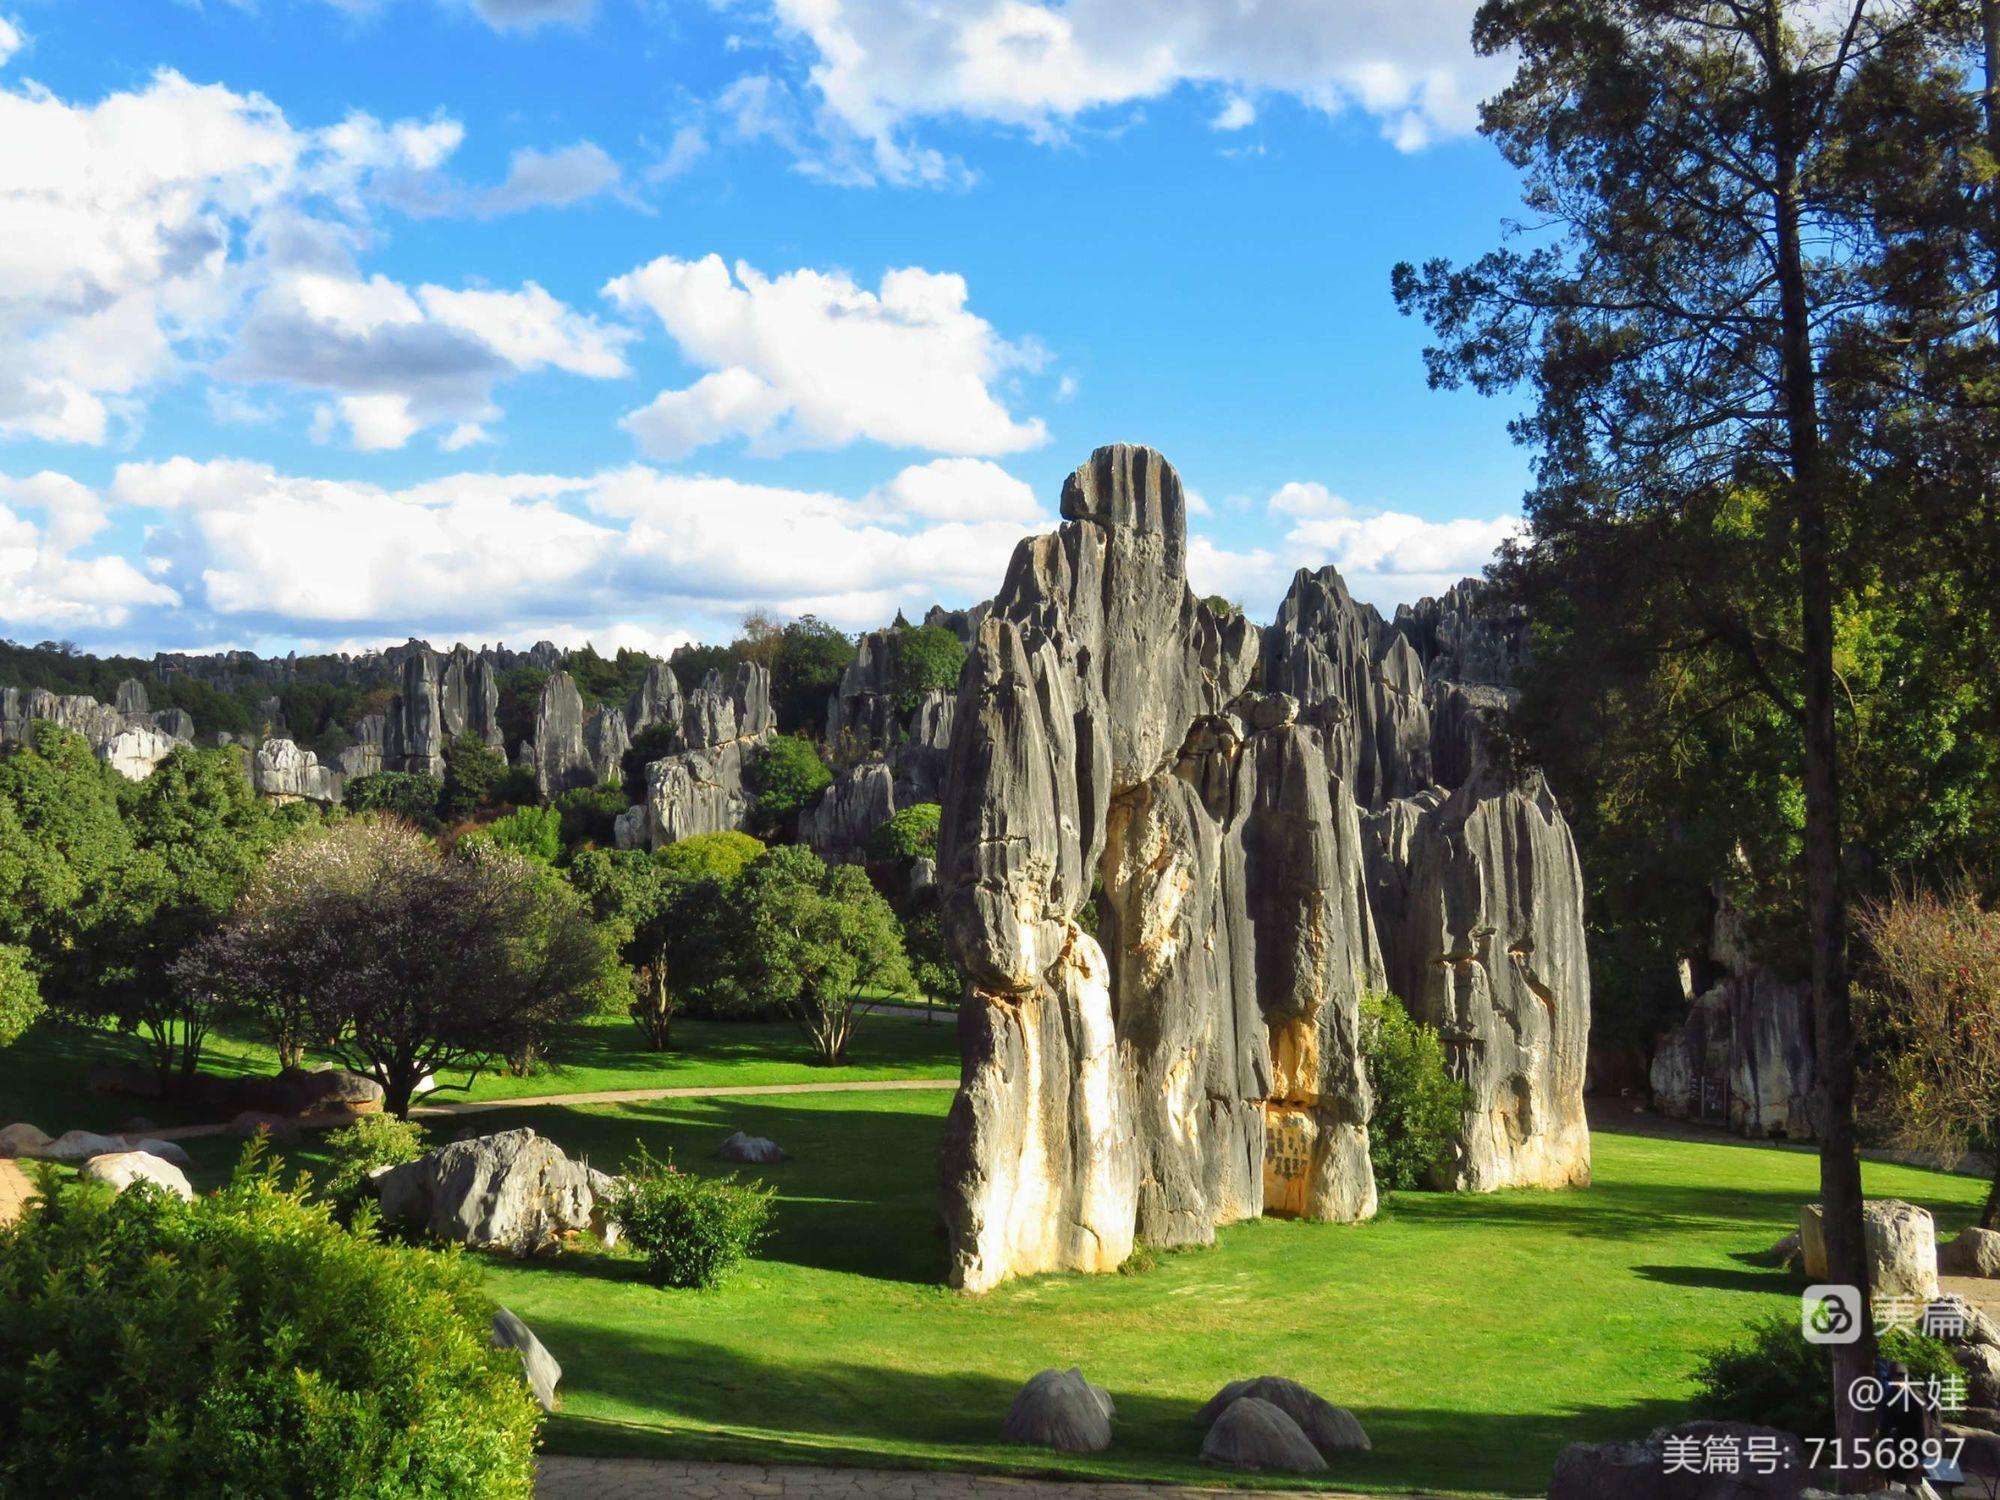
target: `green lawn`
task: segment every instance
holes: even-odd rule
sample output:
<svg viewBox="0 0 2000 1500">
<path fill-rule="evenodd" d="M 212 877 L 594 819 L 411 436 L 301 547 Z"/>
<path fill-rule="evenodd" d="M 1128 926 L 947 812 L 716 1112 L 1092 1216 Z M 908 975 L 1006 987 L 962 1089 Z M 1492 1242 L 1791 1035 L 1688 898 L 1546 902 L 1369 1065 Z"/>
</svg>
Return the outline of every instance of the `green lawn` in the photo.
<svg viewBox="0 0 2000 1500">
<path fill-rule="evenodd" d="M 936 1017 L 875 1016 L 862 1021 L 845 1067 L 831 1070 L 816 1064 L 801 1031 L 789 1023 L 725 1023 L 688 1020 L 676 1023 L 673 1048 L 661 1054 L 646 1050 L 638 1029 L 625 1017 L 599 1017 L 563 1028 L 548 1065 L 525 1077 L 483 1072 L 468 1091 L 441 1090 L 437 1100 L 499 1099 L 614 1090 L 957 1076 L 959 1061 L 954 1017 L 941 1011 Z M 149 1063 L 142 1040 L 100 1029 L 43 1024 L 11 1047 L 0 1061 L 0 1125 L 25 1119 L 56 1135 L 71 1128 L 108 1129 L 136 1113 L 163 1125 L 196 1122 L 196 1116 L 168 1102 L 92 1095 L 87 1082 L 93 1069 Z M 224 1031 L 212 1037 L 204 1053 L 204 1071 L 223 1076 L 270 1074 L 278 1067 L 274 1049 L 250 1032 Z M 457 1083 L 463 1075 L 447 1075 L 440 1082 Z"/>
<path fill-rule="evenodd" d="M 973 1299 L 942 1290 L 935 1159 L 947 1092 L 559 1106 L 481 1118 L 482 1130 L 526 1123 L 613 1169 L 635 1139 L 698 1170 L 715 1170 L 714 1145 L 736 1127 L 773 1136 L 794 1159 L 756 1173 L 780 1187 L 776 1236 L 759 1259 L 712 1293 L 666 1292 L 644 1284 L 635 1261 L 585 1252 L 538 1264 L 491 1263 L 489 1290 L 527 1319 L 565 1368 L 566 1405 L 547 1433 L 555 1450 L 958 1467 L 1184 1481 L 1203 1477 L 1192 1413 L 1227 1379 L 1267 1372 L 1291 1374 L 1360 1414 L 1376 1449 L 1337 1466 L 1331 1482 L 1362 1489 L 1540 1494 L 1564 1442 L 1637 1435 L 1681 1413 L 1695 1357 L 1760 1315 L 1797 1306 L 1786 1274 L 1749 1263 L 1792 1225 L 1797 1205 L 1815 1195 L 1816 1160 L 1805 1153 L 1599 1134 L 1596 1185 L 1585 1192 L 1402 1196 L 1364 1227 L 1264 1221 L 1225 1230 L 1214 1250 L 1171 1256 L 1135 1276 L 1044 1276 Z M 1117 1442 L 1107 1455 L 1067 1460 L 999 1445 L 995 1432 L 1018 1384 L 1039 1367 L 1077 1362 L 1118 1401 Z M 1979 1184 L 1914 1169 L 1869 1165 L 1867 1191 L 1927 1203 L 1948 1232 L 1971 1219 Z"/>
</svg>

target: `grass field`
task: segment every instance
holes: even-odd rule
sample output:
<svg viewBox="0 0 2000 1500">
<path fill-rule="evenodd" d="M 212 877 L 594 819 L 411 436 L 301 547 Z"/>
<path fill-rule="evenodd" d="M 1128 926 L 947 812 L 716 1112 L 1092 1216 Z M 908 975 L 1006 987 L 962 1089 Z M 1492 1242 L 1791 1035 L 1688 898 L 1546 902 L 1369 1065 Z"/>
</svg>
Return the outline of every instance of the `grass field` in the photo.
<svg viewBox="0 0 2000 1500">
<path fill-rule="evenodd" d="M 1165 1257 L 1137 1275 L 1039 1277 L 972 1299 L 942 1289 L 935 1158 L 947 1092 L 675 1101 L 600 1107 L 559 1106 L 481 1118 L 481 1129 L 526 1123 L 613 1169 L 636 1139 L 696 1170 L 715 1170 L 714 1145 L 736 1127 L 773 1136 L 793 1154 L 789 1163 L 755 1172 L 780 1188 L 775 1237 L 758 1259 L 711 1293 L 664 1292 L 642 1282 L 635 1261 L 583 1251 L 541 1264 L 490 1263 L 489 1290 L 527 1319 L 564 1367 L 565 1408 L 547 1432 L 556 1451 L 957 1467 L 1183 1481 L 1217 1476 L 1196 1464 L 1195 1410 L 1227 1379 L 1267 1372 L 1294 1375 L 1360 1415 L 1376 1448 L 1337 1466 L 1330 1482 L 1363 1490 L 1541 1494 L 1564 1442 L 1638 1435 L 1682 1412 L 1696 1356 L 1765 1313 L 1797 1306 L 1788 1277 L 1749 1262 L 1793 1224 L 1797 1204 L 1815 1196 L 1816 1159 L 1801 1153 L 1600 1133 L 1595 1187 L 1579 1192 L 1398 1196 L 1367 1226 L 1262 1221 L 1224 1230 L 1215 1249 Z M 1039 1367 L 1077 1363 L 1117 1399 L 1116 1443 L 1107 1454 L 1071 1460 L 1000 1445 L 996 1429 L 1019 1383 Z M 1941 1234 L 1971 1219 L 1979 1184 L 1914 1169 L 1869 1165 L 1868 1192 L 1912 1198 L 1939 1214 Z"/>
<path fill-rule="evenodd" d="M 930 1016 L 878 1016 L 862 1020 L 846 1066 L 830 1070 L 816 1063 L 800 1030 L 789 1023 L 722 1023 L 687 1020 L 676 1023 L 673 1049 L 661 1054 L 645 1049 L 638 1029 L 623 1016 L 597 1018 L 563 1028 L 547 1065 L 521 1078 L 498 1072 L 482 1073 L 468 1091 L 442 1090 L 437 1100 L 499 1099 L 614 1090 L 956 1076 L 959 1064 L 955 1020 L 949 1012 Z M 43 1025 L 12 1046 L 0 1068 L 0 1125 L 25 1119 L 55 1134 L 74 1128 L 105 1130 L 138 1113 L 162 1125 L 199 1122 L 170 1102 L 93 1095 L 86 1086 L 93 1069 L 149 1064 L 142 1040 L 107 1030 Z M 221 1076 L 268 1075 L 277 1069 L 276 1053 L 267 1043 L 245 1031 L 215 1034 L 204 1052 L 204 1071 Z M 456 1084 L 464 1075 L 446 1074 L 440 1082 Z"/>
</svg>

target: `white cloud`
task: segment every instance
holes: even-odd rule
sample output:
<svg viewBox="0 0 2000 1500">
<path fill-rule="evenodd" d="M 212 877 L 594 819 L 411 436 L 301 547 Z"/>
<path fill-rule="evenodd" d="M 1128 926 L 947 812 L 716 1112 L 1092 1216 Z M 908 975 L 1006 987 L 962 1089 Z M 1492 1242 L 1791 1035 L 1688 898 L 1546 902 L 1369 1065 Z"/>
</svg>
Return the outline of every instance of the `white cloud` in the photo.
<svg viewBox="0 0 2000 1500">
<path fill-rule="evenodd" d="M 380 274 L 368 278 L 314 270 L 277 276 L 259 293 L 220 371 L 233 379 L 340 393 L 336 403 L 358 448 L 398 448 L 427 426 L 446 425 L 465 442 L 461 429 L 497 416 L 492 396 L 499 381 L 517 374 L 548 368 L 590 378 L 612 378 L 628 373 L 621 350 L 632 334 L 577 312 L 531 281 L 517 291 L 457 290 L 426 284 L 412 290 Z"/>
<path fill-rule="evenodd" d="M 1051 517 L 1035 495 L 1031 486 L 984 459 L 944 458 L 906 468 L 869 496 L 891 512 L 918 519 L 974 522 L 997 521 L 1036 527 L 1050 525 Z"/>
<path fill-rule="evenodd" d="M 4 66 L 25 44 L 25 39 L 18 26 L 6 17 L 0 15 L 0 66 Z"/>
<path fill-rule="evenodd" d="M 531 31 L 550 24 L 582 25 L 590 20 L 595 10 L 595 0 L 472 0 L 472 8 L 480 17 L 497 30 Z"/>
<path fill-rule="evenodd" d="M 621 189 L 622 171 L 610 155 L 593 142 L 585 141 L 549 151 L 524 149 L 513 152 L 505 181 L 477 196 L 475 211 L 488 217 L 541 208 L 566 207 Z"/>
<path fill-rule="evenodd" d="M 1318 482 L 1294 481 L 1281 486 L 1266 502 L 1267 513 L 1289 522 L 1281 549 L 1230 550 L 1199 534 L 1189 540 L 1189 579 L 1198 593 L 1218 592 L 1244 603 L 1254 618 L 1269 620 L 1296 570 L 1331 563 L 1339 570 L 1354 596 L 1388 612 L 1397 604 L 1440 594 L 1462 578 L 1478 574 L 1492 559 L 1503 541 L 1522 532 L 1525 523 L 1516 514 L 1431 520 L 1396 511 L 1363 509 L 1346 501 Z"/>
<path fill-rule="evenodd" d="M 914 267 L 888 271 L 872 292 L 842 273 L 800 269 L 769 278 L 742 261 L 732 270 L 713 253 L 696 262 L 664 256 L 606 285 L 605 292 L 622 309 L 652 311 L 690 363 L 713 373 L 685 390 L 667 392 L 623 421 L 649 454 L 673 458 L 728 438 L 748 437 L 759 452 L 838 447 L 860 440 L 961 455 L 1001 455 L 1037 446 L 1047 438 L 1041 419 L 1016 420 L 992 387 L 1001 375 L 1039 362 L 1033 345 L 1011 344 L 968 308 L 964 278 Z"/>
<path fill-rule="evenodd" d="M 1469 44 L 1474 0 L 1156 0 L 1139 25 L 1127 0 L 773 0 L 780 34 L 805 52 L 821 115 L 872 146 L 880 175 L 894 181 L 920 178 L 906 164 L 924 151 L 910 140 L 911 128 L 924 120 L 957 117 L 1017 126 L 1048 139 L 1091 111 L 1158 98 L 1183 85 L 1220 86 L 1236 96 L 1215 120 L 1219 129 L 1250 124 L 1249 92 L 1285 94 L 1329 115 L 1357 109 L 1376 120 L 1383 135 L 1404 151 L 1474 129 L 1477 100 L 1505 75 L 1505 61 L 1477 58 Z"/>
<path fill-rule="evenodd" d="M 139 606 L 178 606 L 180 599 L 173 589 L 147 578 L 126 559 L 113 554 L 81 559 L 74 552 L 99 534 L 108 524 L 97 493 L 64 475 L 45 471 L 22 478 L 0 477 L 0 623 L 34 626 L 29 635 L 125 626 Z M 40 524 L 29 518 L 29 511 L 41 515 Z"/>
<path fill-rule="evenodd" d="M 664 153 L 645 172 L 646 179 L 656 183 L 676 178 L 689 170 L 709 151 L 709 141 L 700 126 L 684 125 L 676 130 Z"/>
<path fill-rule="evenodd" d="M 1211 121 L 1211 128 L 1220 132 L 1240 131 L 1255 123 L 1257 116 L 1256 108 L 1250 99 L 1241 94 L 1233 94 L 1226 97 L 1221 107 Z"/>
</svg>

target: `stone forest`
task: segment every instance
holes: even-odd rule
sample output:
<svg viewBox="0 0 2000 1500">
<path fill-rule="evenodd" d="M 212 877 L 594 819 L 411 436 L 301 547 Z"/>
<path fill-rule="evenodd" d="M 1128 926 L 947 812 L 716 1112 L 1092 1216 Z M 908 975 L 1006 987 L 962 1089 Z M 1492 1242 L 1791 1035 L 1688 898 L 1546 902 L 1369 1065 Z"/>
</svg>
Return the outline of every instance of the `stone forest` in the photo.
<svg viewBox="0 0 2000 1500">
<path fill-rule="evenodd" d="M 1232 1494 L 1433 1500 L 2000 1500 L 2000 0 L 712 0 L 284 0 L 71 6 L 0 0 L 0 1500 L 1210 1500 Z"/>
</svg>

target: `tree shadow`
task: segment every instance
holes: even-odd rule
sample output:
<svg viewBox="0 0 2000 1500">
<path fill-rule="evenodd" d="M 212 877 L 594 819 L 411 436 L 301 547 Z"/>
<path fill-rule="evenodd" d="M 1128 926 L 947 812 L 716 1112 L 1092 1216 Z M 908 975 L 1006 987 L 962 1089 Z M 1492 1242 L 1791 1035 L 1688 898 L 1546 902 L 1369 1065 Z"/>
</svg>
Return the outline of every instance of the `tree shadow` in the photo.
<svg viewBox="0 0 2000 1500">
<path fill-rule="evenodd" d="M 1639 1277 L 1661 1284 L 1703 1289 L 1766 1294 L 1788 1290 L 1790 1278 L 1779 1270 L 1739 1270 L 1726 1267 L 1643 1265 L 1632 1268 Z"/>
</svg>

